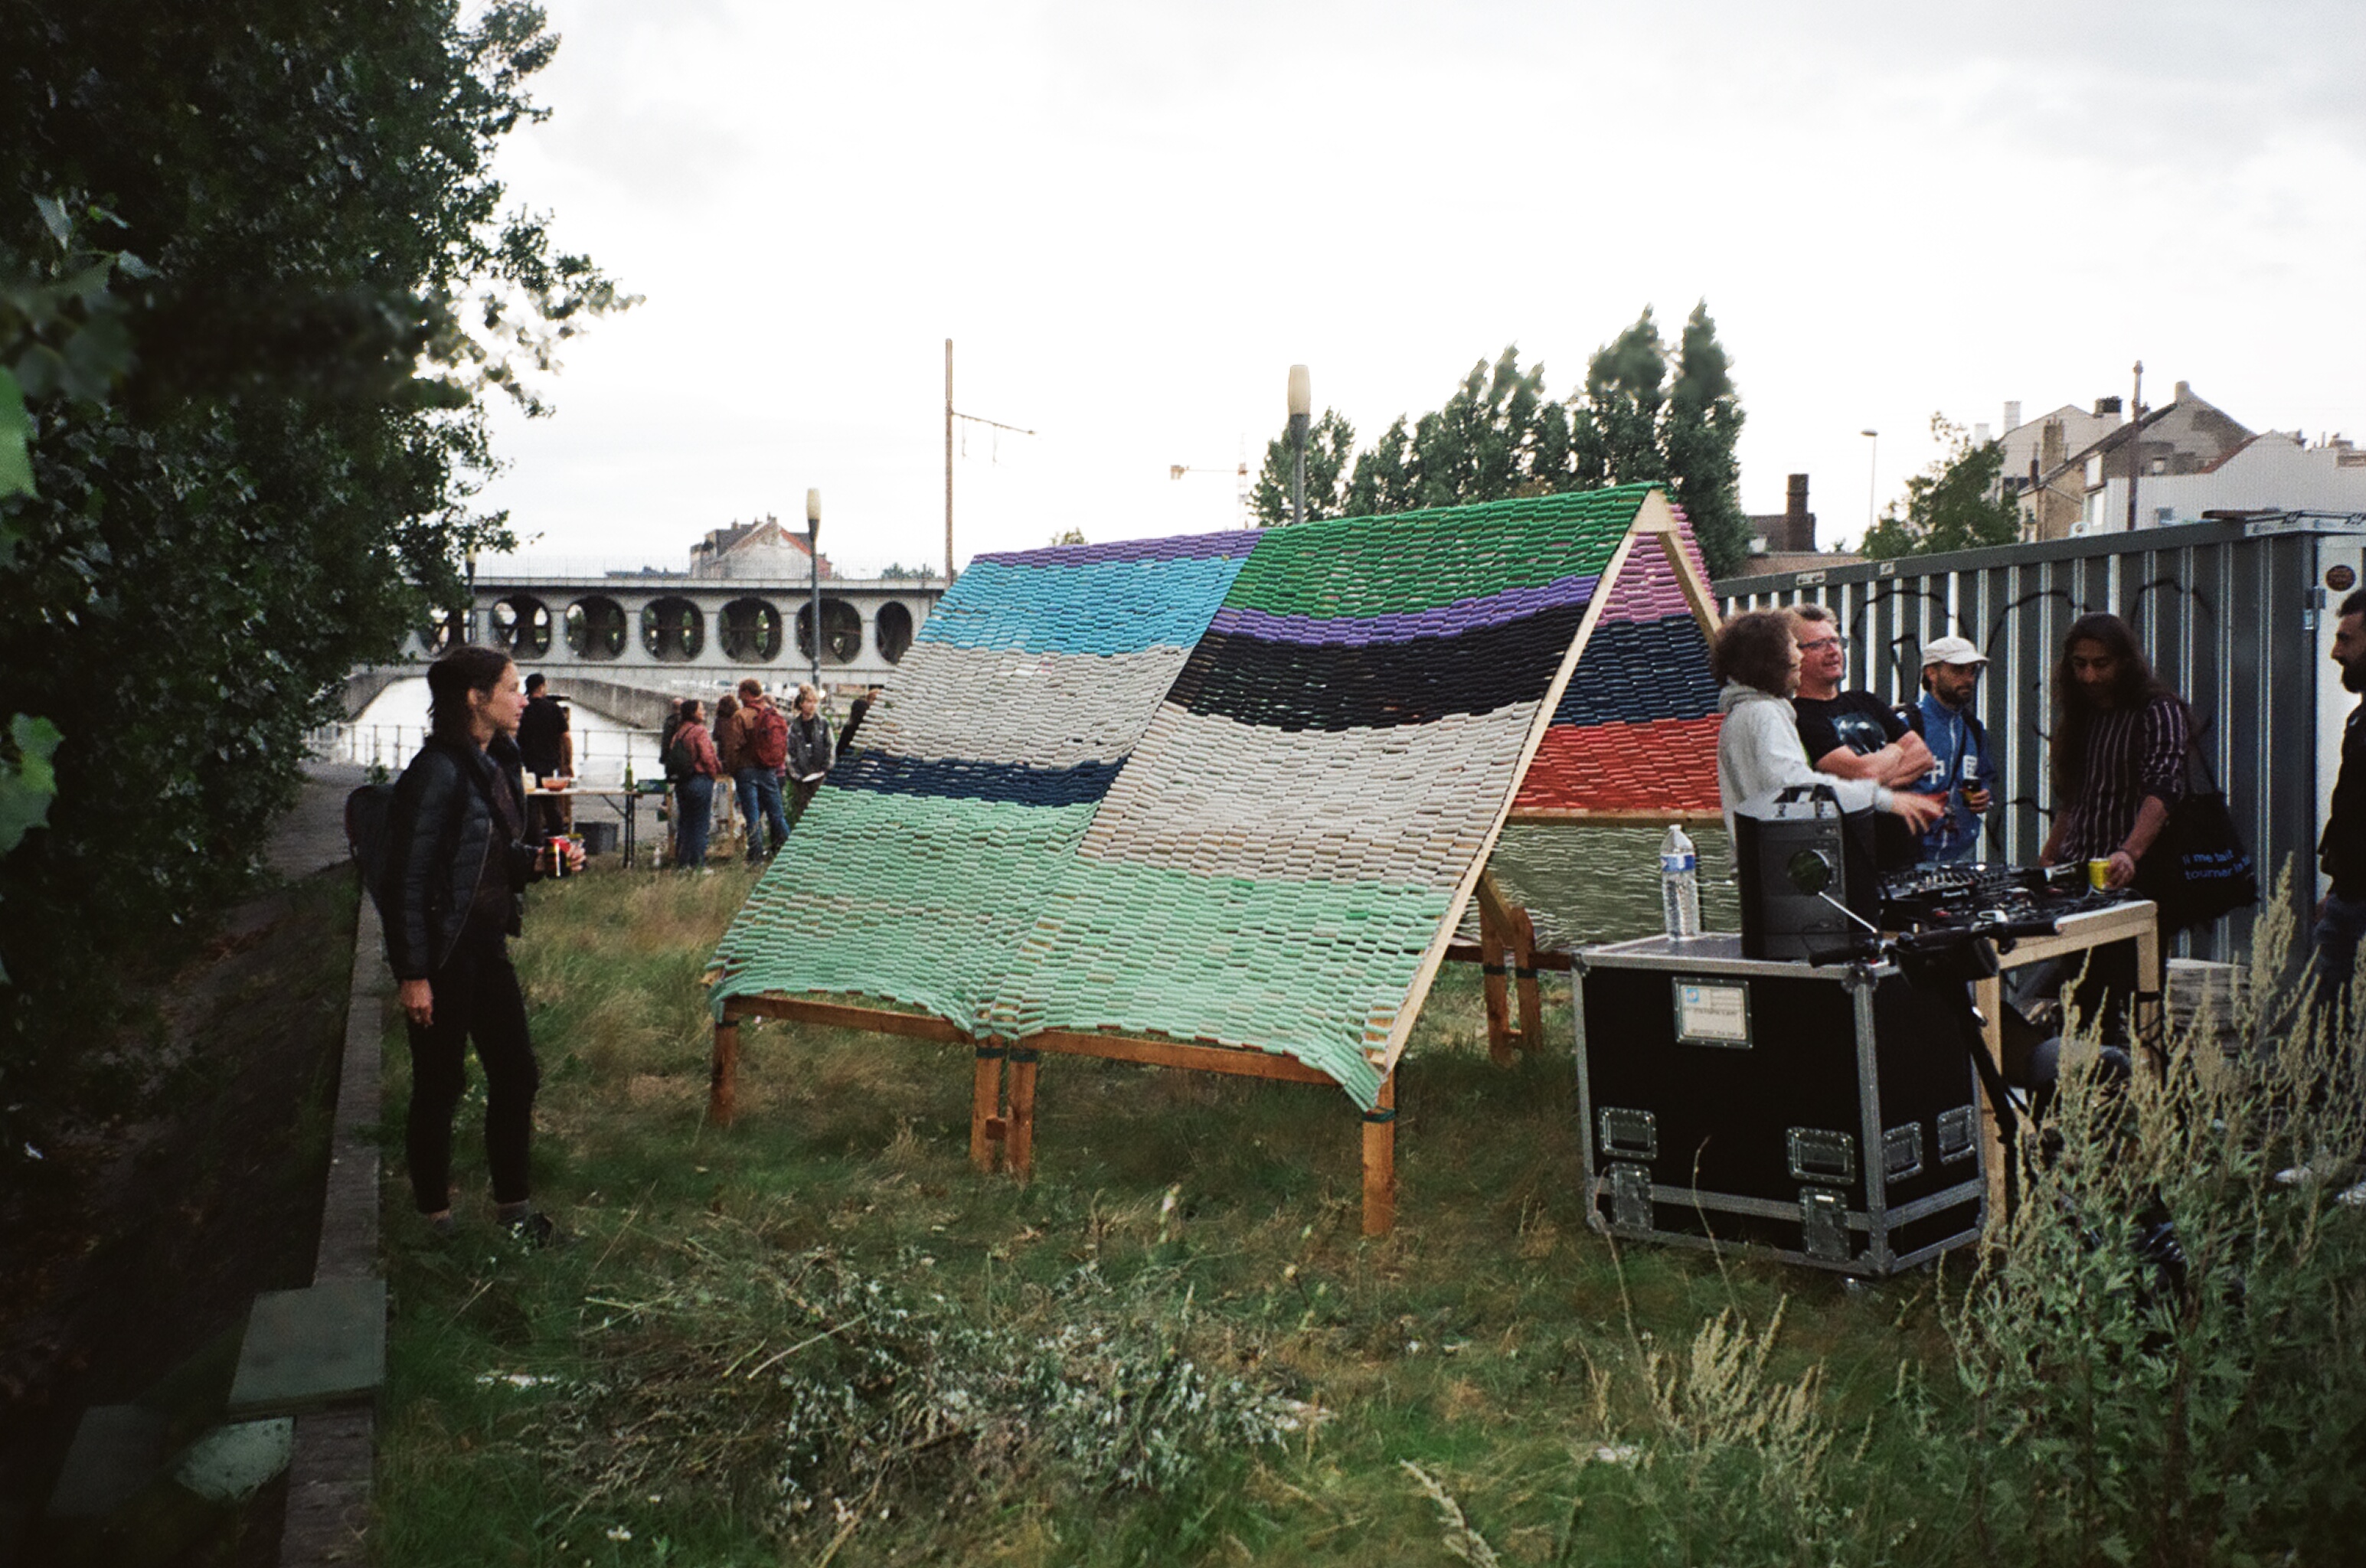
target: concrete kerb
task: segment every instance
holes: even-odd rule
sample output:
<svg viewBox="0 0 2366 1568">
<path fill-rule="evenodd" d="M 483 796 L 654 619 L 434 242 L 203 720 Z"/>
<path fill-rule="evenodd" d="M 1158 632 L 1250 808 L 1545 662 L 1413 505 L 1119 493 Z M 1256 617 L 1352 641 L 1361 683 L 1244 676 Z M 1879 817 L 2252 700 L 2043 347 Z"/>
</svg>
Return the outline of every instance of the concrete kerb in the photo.
<svg viewBox="0 0 2366 1568">
<path fill-rule="evenodd" d="M 380 1119 L 380 1043 L 394 981 L 385 957 L 381 922 L 375 906 L 365 897 L 359 910 L 344 1050 L 314 1282 L 380 1278 L 378 1145 L 365 1132 Z M 365 1562 L 375 1452 L 375 1405 L 366 1403 L 298 1416 L 289 1466 L 287 1510 L 279 1559 L 282 1568 Z"/>
</svg>

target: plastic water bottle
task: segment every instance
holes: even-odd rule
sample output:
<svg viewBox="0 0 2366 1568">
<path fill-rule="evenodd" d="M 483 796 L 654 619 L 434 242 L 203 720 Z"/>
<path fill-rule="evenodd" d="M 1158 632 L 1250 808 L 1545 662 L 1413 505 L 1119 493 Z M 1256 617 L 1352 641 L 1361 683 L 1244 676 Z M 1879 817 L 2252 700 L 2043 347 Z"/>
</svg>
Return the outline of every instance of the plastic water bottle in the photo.
<svg viewBox="0 0 2366 1568">
<path fill-rule="evenodd" d="M 1696 848 L 1679 825 L 1671 825 L 1662 841 L 1660 858 L 1665 935 L 1672 939 L 1689 939 L 1700 934 L 1700 921 Z"/>
</svg>

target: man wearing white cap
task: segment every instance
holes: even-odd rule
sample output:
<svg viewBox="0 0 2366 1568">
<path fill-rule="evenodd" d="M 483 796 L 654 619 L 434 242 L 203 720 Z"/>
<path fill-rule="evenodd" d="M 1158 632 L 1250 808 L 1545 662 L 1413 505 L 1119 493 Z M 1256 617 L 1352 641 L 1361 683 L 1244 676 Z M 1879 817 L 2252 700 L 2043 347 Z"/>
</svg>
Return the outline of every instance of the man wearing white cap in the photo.
<svg viewBox="0 0 2366 1568">
<path fill-rule="evenodd" d="M 1969 639 L 1950 635 L 1933 640 L 1923 649 L 1922 696 L 1911 716 L 1932 757 L 1932 767 L 1918 786 L 1923 792 L 1945 795 L 1946 810 L 1922 836 L 1924 860 L 1931 863 L 1969 863 L 1980 858 L 1981 819 L 1990 804 L 1997 770 L 1986 730 L 1970 709 L 1987 659 Z"/>
</svg>

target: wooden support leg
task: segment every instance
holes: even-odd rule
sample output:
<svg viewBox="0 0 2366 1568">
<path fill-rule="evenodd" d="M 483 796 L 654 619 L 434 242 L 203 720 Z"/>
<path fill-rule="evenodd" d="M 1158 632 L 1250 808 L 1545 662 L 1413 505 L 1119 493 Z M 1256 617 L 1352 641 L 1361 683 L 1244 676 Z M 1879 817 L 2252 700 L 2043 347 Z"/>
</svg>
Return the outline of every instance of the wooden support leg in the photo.
<svg viewBox="0 0 2366 1568">
<path fill-rule="evenodd" d="M 1519 1021 L 1516 1042 L 1521 1050 L 1533 1055 L 1542 1045 L 1542 1010 L 1536 962 L 1534 924 L 1529 912 L 1523 907 L 1512 908 L 1511 954 L 1517 992 Z"/>
<path fill-rule="evenodd" d="M 709 1120 L 719 1126 L 730 1126 L 736 1115 L 736 1083 L 739 1047 L 739 1019 L 727 1010 L 715 1024 L 710 1071 L 710 1089 Z"/>
<path fill-rule="evenodd" d="M 1484 1005 L 1490 1057 L 1498 1066 L 1510 1064 L 1515 1037 L 1511 1026 L 1507 976 L 1509 942 L 1504 926 L 1496 919 L 1489 903 L 1481 903 L 1481 941 Z"/>
<path fill-rule="evenodd" d="M 1363 1234 L 1368 1236 L 1384 1236 L 1392 1231 L 1395 1197 L 1395 1104 L 1393 1071 L 1382 1080 L 1375 1108 L 1363 1115 Z"/>
<path fill-rule="evenodd" d="M 1973 1090 L 1979 1109 L 1982 1161 L 1987 1190 L 1988 1226 L 2000 1235 L 2008 1219 L 2008 1162 L 2016 1157 L 2015 1152 L 2005 1145 L 1993 1106 L 1983 1088 L 1976 1085 Z M 2000 977 L 1993 976 L 1973 982 L 1974 1003 L 1982 1016 L 1982 1046 L 2000 1073 L 2002 1066 L 2002 985 Z"/>
<path fill-rule="evenodd" d="M 2136 961 L 2136 994 L 2131 1006 L 2130 1029 L 2139 1048 L 2135 1055 L 2140 1069 L 2150 1069 L 2157 1083 L 2165 1075 L 2168 1059 L 2162 933 L 2157 919 L 2147 924 L 2135 939 Z"/>
<path fill-rule="evenodd" d="M 973 1165 L 980 1171 L 992 1171 L 1005 1137 L 1006 1122 L 999 1113 L 1006 1049 L 998 1043 L 981 1043 L 976 1046 L 970 1150 Z"/>
<path fill-rule="evenodd" d="M 1022 1183 L 1031 1177 L 1031 1153 L 1035 1092 L 1039 1054 L 1031 1048 L 1015 1047 L 1009 1053 L 1009 1108 L 1006 1153 L 1009 1170 Z"/>
</svg>

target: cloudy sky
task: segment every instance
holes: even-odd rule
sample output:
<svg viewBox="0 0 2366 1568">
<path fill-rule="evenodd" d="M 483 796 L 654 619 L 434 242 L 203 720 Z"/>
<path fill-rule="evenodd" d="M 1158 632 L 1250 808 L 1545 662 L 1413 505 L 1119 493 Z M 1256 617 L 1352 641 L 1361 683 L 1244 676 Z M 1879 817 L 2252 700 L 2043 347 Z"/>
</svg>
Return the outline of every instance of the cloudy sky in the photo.
<svg viewBox="0 0 2366 1568">
<path fill-rule="evenodd" d="M 647 302 L 570 346 L 550 420 L 501 424 L 510 469 L 489 491 L 538 559 L 677 565 L 704 530 L 766 513 L 800 519 L 807 486 L 825 493 L 824 548 L 844 570 L 943 558 L 943 341 L 956 340 L 956 407 L 1038 434 L 966 433 L 955 473 L 956 555 L 1036 545 L 1072 526 L 1095 540 L 1222 527 L 1237 520 L 1232 467 L 1279 430 L 1290 363 L 1369 440 L 1397 414 L 1435 409 L 1473 361 L 1514 344 L 1566 395 L 1595 350 L 1651 305 L 1668 334 L 1705 299 L 1730 355 L 1749 419 L 1741 447 L 1744 506 L 1779 511 L 1786 473 L 1807 471 L 1828 546 L 1930 459 L 1933 412 L 1970 423 L 2126 392 L 2138 357 L 2154 404 L 2180 379 L 2250 426 L 2366 437 L 2366 8 L 2355 0 L 1932 6 L 1776 1 L 1107 4 L 546 0 L 563 45 L 537 91 L 554 115 L 504 154 L 511 188 Z"/>
</svg>

